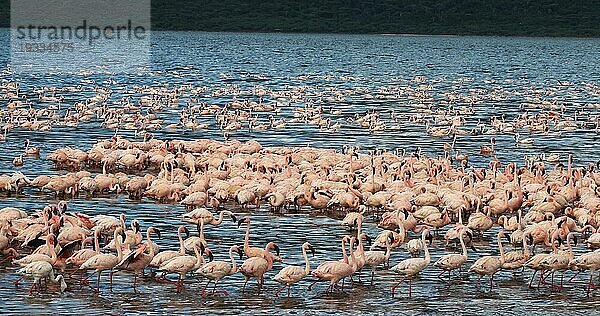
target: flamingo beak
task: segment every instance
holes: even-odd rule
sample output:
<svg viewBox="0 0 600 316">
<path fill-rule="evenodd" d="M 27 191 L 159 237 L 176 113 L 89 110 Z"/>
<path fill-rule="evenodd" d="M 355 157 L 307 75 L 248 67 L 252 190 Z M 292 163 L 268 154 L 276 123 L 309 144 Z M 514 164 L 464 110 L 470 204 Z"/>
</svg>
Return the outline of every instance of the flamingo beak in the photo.
<svg viewBox="0 0 600 316">
<path fill-rule="evenodd" d="M 365 235 L 365 239 L 370 245 L 372 243 L 372 239 L 367 235 L 365 233 L 364 237 Z"/>
<path fill-rule="evenodd" d="M 231 216 L 232 221 L 235 223 L 237 222 L 237 218 L 233 213 Z M 238 226 L 239 228 L 239 225 Z"/>
<path fill-rule="evenodd" d="M 161 233 L 159 229 L 155 228 L 153 230 L 159 239 L 160 237 L 161 239 Z"/>
<path fill-rule="evenodd" d="M 242 223 L 247 219 L 245 218 L 240 218 L 237 222 L 238 229 L 240 227 Z"/>
<path fill-rule="evenodd" d="M 186 228 L 184 225 L 183 230 L 186 235 L 186 238 L 189 238 L 190 234 L 189 229 L 188 231 L 187 226 Z"/>
<path fill-rule="evenodd" d="M 313 257 L 315 256 L 316 251 L 314 247 L 310 246 L 307 248 L 309 248 L 311 252 Z"/>
<path fill-rule="evenodd" d="M 214 257 L 212 251 L 209 250 L 211 249 L 206 248 L 205 253 L 208 255 L 209 261 L 210 262 L 214 260 Z"/>
<path fill-rule="evenodd" d="M 280 254 L 280 249 L 277 245 L 273 243 L 273 248 L 276 252 L 277 256 L 281 255 Z"/>
<path fill-rule="evenodd" d="M 239 248 L 237 248 L 237 251 L 239 255 L 240 261 L 243 257 L 243 250 Z"/>
</svg>

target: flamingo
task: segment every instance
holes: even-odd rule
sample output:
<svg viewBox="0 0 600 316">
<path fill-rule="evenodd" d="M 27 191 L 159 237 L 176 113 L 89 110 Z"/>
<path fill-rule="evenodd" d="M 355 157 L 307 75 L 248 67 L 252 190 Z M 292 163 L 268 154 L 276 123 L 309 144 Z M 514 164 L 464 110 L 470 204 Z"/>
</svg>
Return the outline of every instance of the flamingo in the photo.
<svg viewBox="0 0 600 316">
<path fill-rule="evenodd" d="M 165 262 L 160 266 L 158 270 L 167 273 L 177 273 L 179 277 L 177 282 L 175 282 L 176 288 L 178 293 L 182 291 L 184 287 L 184 280 L 187 273 L 193 270 L 197 270 L 205 264 L 202 254 L 206 252 L 207 248 L 205 248 L 203 244 L 193 245 L 195 256 L 186 255 L 182 256 L 178 256 L 170 260 Z M 199 253 L 198 248 L 201 248 Z"/>
<path fill-rule="evenodd" d="M 385 252 L 372 250 L 364 252 L 365 264 L 371 266 L 372 270 L 371 275 L 371 287 L 374 283 L 374 276 L 376 268 L 380 264 L 388 262 L 391 254 L 391 245 L 394 239 L 392 235 L 388 235 L 388 239 L 386 241 L 385 246 L 386 250 Z"/>
<path fill-rule="evenodd" d="M 302 250 L 303 256 L 305 260 L 305 267 L 295 266 L 290 265 L 283 268 L 278 274 L 273 277 L 273 281 L 274 280 L 284 285 L 273 294 L 277 297 L 283 289 L 287 287 L 288 291 L 288 298 L 290 295 L 290 289 L 291 285 L 298 282 L 308 275 L 310 271 L 310 263 L 307 254 L 307 250 L 310 249 L 314 257 L 315 250 L 310 243 L 306 242 L 302 245 Z"/>
<path fill-rule="evenodd" d="M 245 260 L 239 269 L 239 272 L 244 275 L 245 279 L 243 290 L 245 290 L 246 285 L 248 281 L 251 277 L 257 278 L 259 294 L 264 284 L 264 274 L 272 269 L 274 256 L 268 251 L 273 248 L 279 255 L 279 248 L 274 242 L 269 242 L 266 246 L 264 250 L 264 255 L 260 257 L 251 257 Z"/>
<path fill-rule="evenodd" d="M 568 269 L 570 261 L 574 259 L 573 251 L 570 243 L 571 239 L 574 235 L 572 232 L 567 235 L 567 243 L 568 251 L 556 251 L 550 254 L 541 261 L 540 264 L 546 270 L 551 270 L 548 272 L 552 274 L 551 285 L 551 289 L 555 288 L 554 283 L 554 275 L 556 271 L 562 271 L 561 279 L 561 283 L 560 287 L 562 288 L 564 275 L 565 271 Z M 545 278 L 542 273 L 542 283 L 544 283 Z"/>
<path fill-rule="evenodd" d="M 593 279 L 594 273 L 600 269 L 600 252 L 596 251 L 592 252 L 586 253 L 578 257 L 573 259 L 569 262 L 569 266 L 572 270 L 576 270 L 577 272 L 574 276 L 585 270 L 589 270 L 590 277 L 587 283 L 587 294 L 588 298 L 592 287 L 596 287 L 593 283 Z"/>
<path fill-rule="evenodd" d="M 97 273 L 97 283 L 96 292 L 99 292 L 100 288 L 100 281 L 102 272 L 107 270 L 112 270 L 122 259 L 123 256 L 120 244 L 121 240 L 116 238 L 120 238 L 124 239 L 124 233 L 123 228 L 119 227 L 115 229 L 113 238 L 116 240 L 115 246 L 117 250 L 117 256 L 111 254 L 99 253 L 90 258 L 83 263 L 79 268 L 79 270 L 88 270 L 93 268 L 94 272 L 84 279 L 82 281 L 87 283 L 87 279 Z M 112 289 L 112 278 L 113 272 L 111 271 L 109 275 L 110 275 L 110 286 Z"/>
<path fill-rule="evenodd" d="M 220 280 L 226 276 L 232 275 L 238 272 L 238 268 L 235 260 L 233 257 L 233 252 L 237 251 L 241 260 L 244 252 L 236 245 L 230 247 L 229 252 L 231 262 L 231 266 L 227 261 L 213 261 L 206 264 L 197 270 L 196 272 L 204 276 L 210 280 L 203 289 L 202 292 L 203 297 L 205 295 L 205 291 L 211 281 L 215 283 L 211 294 L 214 295 L 216 288 L 217 284 Z M 223 289 L 223 293 L 227 295 L 228 293 Z"/>
<path fill-rule="evenodd" d="M 196 224 L 200 221 L 202 221 L 206 224 L 210 224 L 214 226 L 218 226 L 222 223 L 224 219 L 224 215 L 228 215 L 234 223 L 238 222 L 236 216 L 230 211 L 224 210 L 220 212 L 218 220 L 210 211 L 205 208 L 197 208 L 192 211 L 182 215 L 182 220 L 189 223 Z"/>
<path fill-rule="evenodd" d="M 422 233 L 421 238 L 424 247 L 425 257 L 423 258 L 412 258 L 406 259 L 391 268 L 390 270 L 397 273 L 404 275 L 402 279 L 392 287 L 392 297 L 394 297 L 395 291 L 397 287 L 401 284 L 408 278 L 409 280 L 409 299 L 412 295 L 412 278 L 418 274 L 422 271 L 429 265 L 430 261 L 430 255 L 426 241 L 427 237 L 431 242 L 432 237 L 429 233 L 429 229 L 425 228 Z"/>
<path fill-rule="evenodd" d="M 189 237 L 184 240 L 184 247 L 186 251 L 195 251 L 193 247 L 198 246 L 202 245 L 205 249 L 207 246 L 207 244 L 204 238 L 203 230 L 204 228 L 204 221 L 200 221 L 197 225 L 198 234 L 200 235 L 196 236 L 193 236 Z"/>
<path fill-rule="evenodd" d="M 151 226 L 147 228 L 146 235 L 146 242 L 136 250 L 131 252 L 128 256 L 124 257 L 115 268 L 123 270 L 132 271 L 134 275 L 133 286 L 135 292 L 136 287 L 137 279 L 138 274 L 143 275 L 144 270 L 150 263 L 153 259 L 155 255 L 155 249 L 152 245 L 152 242 L 150 237 L 150 233 L 155 233 L 159 239 L 161 236 L 160 231 Z M 145 249 L 149 248 L 149 253 L 145 253 Z"/>
<path fill-rule="evenodd" d="M 157 268 L 163 263 L 175 257 L 185 255 L 185 251 L 186 251 L 184 243 L 182 236 L 182 233 L 185 233 L 189 238 L 189 230 L 183 225 L 178 228 L 178 236 L 180 247 L 179 251 L 170 250 L 162 251 L 155 255 L 149 265 L 151 267 Z"/>
<path fill-rule="evenodd" d="M 250 225 L 250 219 L 247 217 L 238 220 L 238 229 L 242 223 L 246 223 L 247 225 L 244 244 L 244 249 L 243 247 L 244 252 L 248 258 L 255 257 L 265 257 L 266 251 L 263 249 L 256 247 L 249 247 Z M 277 252 L 277 256 L 273 256 L 274 261 L 282 262 L 284 260 L 278 256 L 280 252 Z"/>
<path fill-rule="evenodd" d="M 501 239 L 504 235 L 504 231 L 500 231 L 497 235 L 497 239 L 498 247 L 500 252 L 500 256 L 484 256 L 480 258 L 469 268 L 468 272 L 474 272 L 480 275 L 476 283 L 478 284 L 482 277 L 486 275 L 490 276 L 490 292 L 493 288 L 493 280 L 495 273 L 501 269 L 504 262 L 504 253 L 503 248 L 501 243 Z"/>
<path fill-rule="evenodd" d="M 312 283 L 308 288 L 309 291 L 315 283 L 320 280 L 326 280 L 330 281 L 330 284 L 325 292 L 333 291 L 333 289 L 337 287 L 337 283 L 341 280 L 353 274 L 356 266 L 356 260 L 354 252 L 352 250 L 352 245 L 355 241 L 355 237 L 343 236 L 341 244 L 342 246 L 343 260 L 327 261 L 320 264 L 316 269 L 311 272 L 311 275 L 315 276 L 318 280 Z M 346 242 L 350 242 L 350 253 L 352 261 L 352 265 L 350 262 L 345 248 Z"/>
<path fill-rule="evenodd" d="M 16 264 L 22 267 L 24 267 L 30 263 L 37 261 L 46 261 L 52 265 L 56 262 L 57 256 L 55 249 L 55 235 L 51 233 L 46 236 L 46 246 L 51 255 L 49 255 L 42 253 L 34 253 L 17 260 L 13 260 L 13 264 Z"/>
<path fill-rule="evenodd" d="M 25 154 L 31 156 L 39 156 L 40 152 L 40 147 L 30 146 L 30 141 L 31 140 L 27 139 L 25 141 L 26 148 L 25 149 Z"/>
<path fill-rule="evenodd" d="M 464 239 L 464 234 L 472 234 L 464 226 L 460 228 L 459 236 L 459 240 L 461 245 L 462 253 L 460 254 L 448 254 L 442 257 L 436 261 L 433 265 L 443 270 L 438 276 L 440 279 L 443 273 L 448 272 L 448 278 L 450 278 L 451 271 L 458 269 L 467 261 L 468 257 L 467 251 Z"/>
<path fill-rule="evenodd" d="M 53 283 L 60 284 L 60 293 L 64 292 L 67 287 L 67 285 L 62 275 L 55 276 L 53 266 L 49 263 L 45 261 L 35 261 L 28 264 L 24 267 L 18 270 L 18 273 L 24 275 L 24 276 L 33 278 L 34 280 L 30 288 L 29 293 L 32 293 L 36 286 L 41 291 L 41 280 L 46 278 L 50 279 Z"/>
</svg>

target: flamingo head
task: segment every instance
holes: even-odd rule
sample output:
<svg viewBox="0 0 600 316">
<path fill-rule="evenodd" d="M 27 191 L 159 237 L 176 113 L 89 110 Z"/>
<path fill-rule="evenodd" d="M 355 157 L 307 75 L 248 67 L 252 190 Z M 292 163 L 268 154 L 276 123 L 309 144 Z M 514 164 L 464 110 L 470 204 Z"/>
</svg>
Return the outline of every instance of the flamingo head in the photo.
<svg viewBox="0 0 600 316">
<path fill-rule="evenodd" d="M 205 254 L 208 256 L 209 262 L 213 261 L 214 259 L 213 253 L 212 252 L 209 248 L 205 248 L 203 252 Z"/>
<path fill-rule="evenodd" d="M 156 234 L 158 238 L 161 238 L 161 234 L 160 230 L 154 227 L 150 227 L 150 232 L 152 232 Z M 138 228 L 139 230 L 139 227 Z"/>
<path fill-rule="evenodd" d="M 269 242 L 266 247 L 267 251 L 268 250 L 272 249 L 275 250 L 277 256 L 281 255 L 280 254 L 280 249 L 277 244 L 276 244 L 273 242 Z"/>
<path fill-rule="evenodd" d="M 186 238 L 189 238 L 190 234 L 190 233 L 187 227 L 183 226 L 180 226 L 179 230 L 180 232 L 184 232 L 186 234 Z"/>
<path fill-rule="evenodd" d="M 237 252 L 241 261 L 242 258 L 243 256 L 243 250 L 236 245 L 234 245 L 233 247 L 232 245 L 232 250 Z"/>
</svg>

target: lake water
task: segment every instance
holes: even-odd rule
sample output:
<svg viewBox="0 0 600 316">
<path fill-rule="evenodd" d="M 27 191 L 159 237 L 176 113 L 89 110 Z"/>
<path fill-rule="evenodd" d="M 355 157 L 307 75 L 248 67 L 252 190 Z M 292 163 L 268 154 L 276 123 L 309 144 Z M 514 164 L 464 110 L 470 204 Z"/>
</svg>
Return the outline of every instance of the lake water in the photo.
<svg viewBox="0 0 600 316">
<path fill-rule="evenodd" d="M 450 92 L 463 97 L 454 106 L 473 107 L 473 113 L 465 116 L 464 129 L 470 130 L 494 116 L 511 122 L 534 97 L 564 106 L 563 117 L 579 117 L 579 121 L 588 123 L 561 134 L 530 134 L 522 129 L 521 136 L 535 139 L 532 146 L 516 146 L 512 134 L 496 133 L 497 157 L 504 162 L 517 161 L 522 164 L 524 155 L 559 153 L 564 160 L 568 152 L 574 153 L 577 166 L 600 159 L 596 151 L 598 110 L 600 106 L 600 39 L 580 39 L 353 35 L 257 34 L 180 32 L 152 33 L 151 68 L 138 74 L 35 75 L 3 73 L 0 78 L 20 81 L 21 91 L 35 99 L 35 87 L 48 86 L 60 87 L 83 85 L 83 91 L 65 94 L 62 115 L 75 103 L 95 95 L 91 87 L 98 85 L 112 90 L 111 105 L 136 84 L 173 89 L 180 86 L 205 87 L 210 93 L 236 84 L 242 92 L 238 96 L 202 94 L 197 99 L 221 106 L 235 99 L 260 100 L 250 92 L 257 87 L 281 91 L 304 86 L 308 98 L 286 104 L 273 118 L 293 119 L 295 107 L 310 103 L 323 106 L 325 116 L 341 125 L 338 131 L 328 131 L 312 125 L 288 123 L 286 128 L 249 132 L 245 129 L 231 132 L 231 139 L 256 139 L 265 146 L 309 146 L 340 149 L 344 145 L 359 145 L 361 150 L 402 148 L 411 151 L 419 146 L 428 154 L 443 155 L 443 143 L 451 140 L 431 137 L 425 133 L 424 122 L 410 122 L 407 118 L 418 113 L 420 103 L 397 91 L 416 91 L 423 85 L 430 85 L 431 109 L 448 107 L 440 102 Z M 558 294 L 527 289 L 529 270 L 515 280 L 510 272 L 497 274 L 497 286 L 492 293 L 481 292 L 474 285 L 475 275 L 451 285 L 440 282 L 436 276 L 439 271 L 431 266 L 413 284 L 413 299 L 406 299 L 406 288 L 401 288 L 400 298 L 391 298 L 390 287 L 400 276 L 378 269 L 374 288 L 359 284 L 347 294 L 324 294 L 325 285 L 318 285 L 308 293 L 306 280 L 292 288 L 292 299 L 273 298 L 271 294 L 280 285 L 269 279 L 284 265 L 276 264 L 274 270 L 267 275 L 266 292 L 258 296 L 253 292 L 241 293 L 242 275 L 225 278 L 220 285 L 231 293 L 226 297 L 200 297 L 200 291 L 204 281 L 191 283 L 179 295 L 170 287 L 146 279 L 135 294 L 130 286 L 131 276 L 117 273 L 113 293 L 104 287 L 99 295 L 85 289 L 73 288 L 62 295 L 54 294 L 29 295 L 24 285 L 15 290 L 16 267 L 0 266 L 0 305 L 4 313 L 71 313 L 76 310 L 91 313 L 144 313 L 151 314 L 203 312 L 213 314 L 253 313 L 264 314 L 353 314 L 360 311 L 366 314 L 498 314 L 588 314 L 599 309 L 598 295 L 586 298 L 581 287 L 570 287 Z M 306 210 L 282 215 L 270 214 L 267 208 L 252 211 L 252 243 L 258 246 L 274 240 L 280 247 L 286 264 L 301 263 L 301 243 L 309 240 L 317 249 L 316 257 L 310 259 L 314 268 L 320 261 L 340 258 L 338 242 L 346 232 L 336 220 Z M 128 219 L 139 218 L 143 227 L 153 225 L 161 229 L 164 237 L 156 242 L 164 249 L 177 247 L 176 229 L 185 210 L 179 205 L 157 204 L 149 200 L 131 201 L 122 196 L 74 200 L 69 201 L 70 209 L 93 214 L 126 212 Z M 59 147 L 69 146 L 87 150 L 98 140 L 109 138 L 115 131 L 99 127 L 99 122 L 91 121 L 75 127 L 56 126 L 49 133 L 15 128 L 9 132 L 9 141 L 0 143 L 0 173 L 13 173 L 12 159 L 22 151 L 25 137 L 41 148 L 43 157 Z M 217 228 L 206 228 L 207 240 L 217 259 L 225 260 L 228 247 L 233 244 L 242 244 L 245 230 L 227 222 Z M 0 207 L 14 206 L 33 211 L 55 201 L 48 195 L 27 189 L 22 196 L 0 196 Z M 173 129 L 154 132 L 157 138 L 210 138 L 223 140 L 223 133 L 211 117 L 204 119 L 209 126 L 207 130 Z M 458 136 L 456 148 L 469 154 L 471 164 L 482 166 L 490 160 L 478 155 L 480 145 L 489 143 L 490 135 L 465 135 Z M 376 111 L 388 126 L 399 125 L 398 129 L 376 131 L 360 128 L 348 118 Z M 31 178 L 41 174 L 59 174 L 48 161 L 28 159 L 20 170 Z M 469 265 L 481 255 L 496 253 L 494 228 L 477 243 L 479 253 L 469 255 Z M 182 95 L 177 105 L 156 112 L 167 123 L 175 123 L 189 95 Z M 8 47 L 9 31 L 0 29 L 0 70 L 5 70 L 10 58 Z M 432 262 L 448 252 L 437 239 L 432 250 Z M 406 251 L 395 251 L 390 260 L 392 265 L 407 257 Z M 371 217 L 365 229 L 373 238 L 378 232 Z M 341 98 L 330 98 L 332 91 L 348 91 Z M 268 124 L 270 114 L 259 114 L 258 121 Z M 391 122 L 392 110 L 401 118 L 399 122 Z M 120 130 L 120 134 L 134 137 L 134 131 Z M 544 109 L 528 108 L 529 113 L 534 114 Z M 4 108 L 8 101 L 0 98 L 0 107 Z M 586 250 L 579 244 L 577 254 Z M 32 105 L 37 108 L 47 106 L 41 103 Z M 424 76 L 424 83 L 414 78 Z M 238 214 L 243 212 L 228 206 Z M 384 93 L 385 88 L 396 92 Z"/>
</svg>

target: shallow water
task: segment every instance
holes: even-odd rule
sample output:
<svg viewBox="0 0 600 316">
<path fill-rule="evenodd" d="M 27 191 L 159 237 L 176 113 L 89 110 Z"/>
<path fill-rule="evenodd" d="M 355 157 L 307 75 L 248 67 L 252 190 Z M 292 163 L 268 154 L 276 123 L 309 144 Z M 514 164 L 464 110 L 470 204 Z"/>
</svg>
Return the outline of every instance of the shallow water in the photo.
<svg viewBox="0 0 600 316">
<path fill-rule="evenodd" d="M 467 116 L 466 127 L 475 128 L 478 118 L 487 123 L 491 116 L 506 115 L 508 121 L 513 119 L 532 88 L 548 90 L 545 97 L 565 105 L 568 117 L 583 109 L 592 121 L 598 115 L 600 72 L 599 58 L 600 40 L 524 38 L 244 34 L 190 33 L 154 33 L 152 39 L 152 76 L 103 75 L 2 75 L 6 78 L 18 78 L 24 90 L 31 92 L 34 87 L 76 85 L 86 78 L 113 89 L 115 101 L 121 92 L 133 85 L 176 87 L 185 84 L 208 87 L 211 92 L 224 85 L 238 85 L 244 91 L 259 85 L 276 91 L 295 86 L 308 86 L 309 90 L 368 88 L 374 96 L 379 87 L 401 86 L 419 88 L 414 76 L 425 76 L 434 89 L 432 93 L 434 109 L 444 93 L 452 90 L 468 96 L 475 88 L 490 96 L 500 90 L 504 100 L 488 98 L 474 104 L 475 113 Z M 389 288 L 399 276 L 385 270 L 377 270 L 374 287 L 359 284 L 345 294 L 324 294 L 325 284 L 319 284 L 307 293 L 307 280 L 292 288 L 292 299 L 275 298 L 271 295 L 278 285 L 269 279 L 284 265 L 276 263 L 274 270 L 267 275 L 266 292 L 257 297 L 251 283 L 248 292 L 241 293 L 242 278 L 239 274 L 222 280 L 221 285 L 231 295 L 202 298 L 199 293 L 204 282 L 191 277 L 183 293 L 177 294 L 172 287 L 145 280 L 134 294 L 130 284 L 131 276 L 118 272 L 112 294 L 104 284 L 100 295 L 75 287 L 64 294 L 27 294 L 26 284 L 15 289 L 13 283 L 17 276 L 15 267 L 0 267 L 0 298 L 4 313 L 70 313 L 75 308 L 91 313 L 185 313 L 203 311 L 213 314 L 251 313 L 304 314 L 349 314 L 359 310 L 365 313 L 388 314 L 519 314 L 588 313 L 600 309 L 598 295 L 586 299 L 582 287 L 571 287 L 559 294 L 550 294 L 547 289 L 540 292 L 526 288 L 530 271 L 514 280 L 510 272 L 499 273 L 493 292 L 474 287 L 474 274 L 449 286 L 437 279 L 438 270 L 430 266 L 413 285 L 413 299 L 406 299 L 406 287 L 401 287 L 396 299 L 391 297 Z M 328 115 L 343 125 L 338 132 L 329 132 L 303 124 L 288 124 L 286 129 L 248 132 L 244 130 L 232 133 L 232 139 L 256 139 L 265 146 L 283 145 L 337 148 L 347 144 L 358 145 L 363 149 L 414 149 L 420 145 L 427 154 L 443 155 L 443 141 L 425 135 L 422 123 L 403 122 L 399 131 L 370 132 L 345 122 L 345 118 L 375 110 L 386 119 L 392 109 L 406 116 L 416 113 L 416 104 L 405 96 L 390 100 L 365 97 L 365 93 L 353 93 L 339 101 L 314 101 L 326 108 L 340 109 L 342 113 Z M 306 210 L 275 215 L 264 208 L 249 215 L 252 220 L 251 243 L 258 246 L 274 240 L 280 247 L 286 264 L 302 264 L 300 245 L 309 240 L 318 251 L 311 259 L 313 268 L 321 261 L 339 258 L 339 241 L 346 233 L 337 220 Z M 144 228 L 150 225 L 160 228 L 164 237 L 156 242 L 164 249 L 177 247 L 176 229 L 185 210 L 179 205 L 157 204 L 149 200 L 138 201 L 113 196 L 69 201 L 70 209 L 91 214 L 126 212 L 128 219 L 138 218 Z M 34 132 L 16 129 L 10 132 L 9 141 L 0 143 L 0 173 L 10 173 L 15 170 L 11 163 L 26 137 L 42 149 L 42 157 L 58 147 L 70 146 L 87 150 L 98 140 L 110 137 L 115 131 L 100 128 L 96 121 L 76 127 L 56 127 L 50 132 Z M 598 137 L 593 128 L 578 128 L 561 136 L 534 134 L 535 145 L 515 147 L 512 135 L 496 135 L 499 159 L 503 161 L 522 161 L 525 154 L 574 152 L 577 165 L 599 160 L 594 144 Z M 226 260 L 229 245 L 243 243 L 244 230 L 227 221 L 218 227 L 206 227 L 205 234 L 216 259 Z M 0 197 L 0 207 L 15 206 L 31 211 L 56 201 L 47 195 L 27 189 L 22 196 Z M 489 160 L 478 155 L 479 146 L 489 142 L 489 135 L 460 135 L 456 147 L 470 155 L 472 165 L 484 165 Z M 175 130 L 155 132 L 157 138 L 224 138 L 213 123 L 207 131 Z M 17 169 L 30 177 L 58 173 L 49 162 L 27 158 L 23 167 Z M 469 264 L 484 254 L 497 253 L 494 228 L 477 245 L 478 253 L 469 253 Z M 178 120 L 179 107 L 163 109 L 158 115 L 173 123 Z M 88 91 L 65 96 L 65 107 L 91 96 Z M 230 96 L 219 97 L 203 96 L 199 100 L 221 105 L 231 100 Z M 432 251 L 432 262 L 447 252 L 436 239 Z M 9 56 L 4 43 L 0 49 L 0 67 L 5 68 Z M 392 265 L 407 257 L 405 251 L 395 251 L 390 260 Z M 370 217 L 365 229 L 370 236 L 376 236 L 375 220 Z M 292 118 L 292 107 L 283 107 L 278 117 Z M 0 42 L 7 43 L 7 30 L 0 30 Z M 268 113 L 258 119 L 268 123 Z M 573 83 L 567 86 L 559 86 L 558 81 Z M 125 135 L 134 136 L 132 131 L 120 131 Z M 580 254 L 584 249 L 580 244 L 575 250 Z M 243 211 L 227 206 L 241 215 Z M 369 279 L 365 270 L 362 281 Z M 110 78 L 114 83 L 102 83 Z"/>
</svg>

